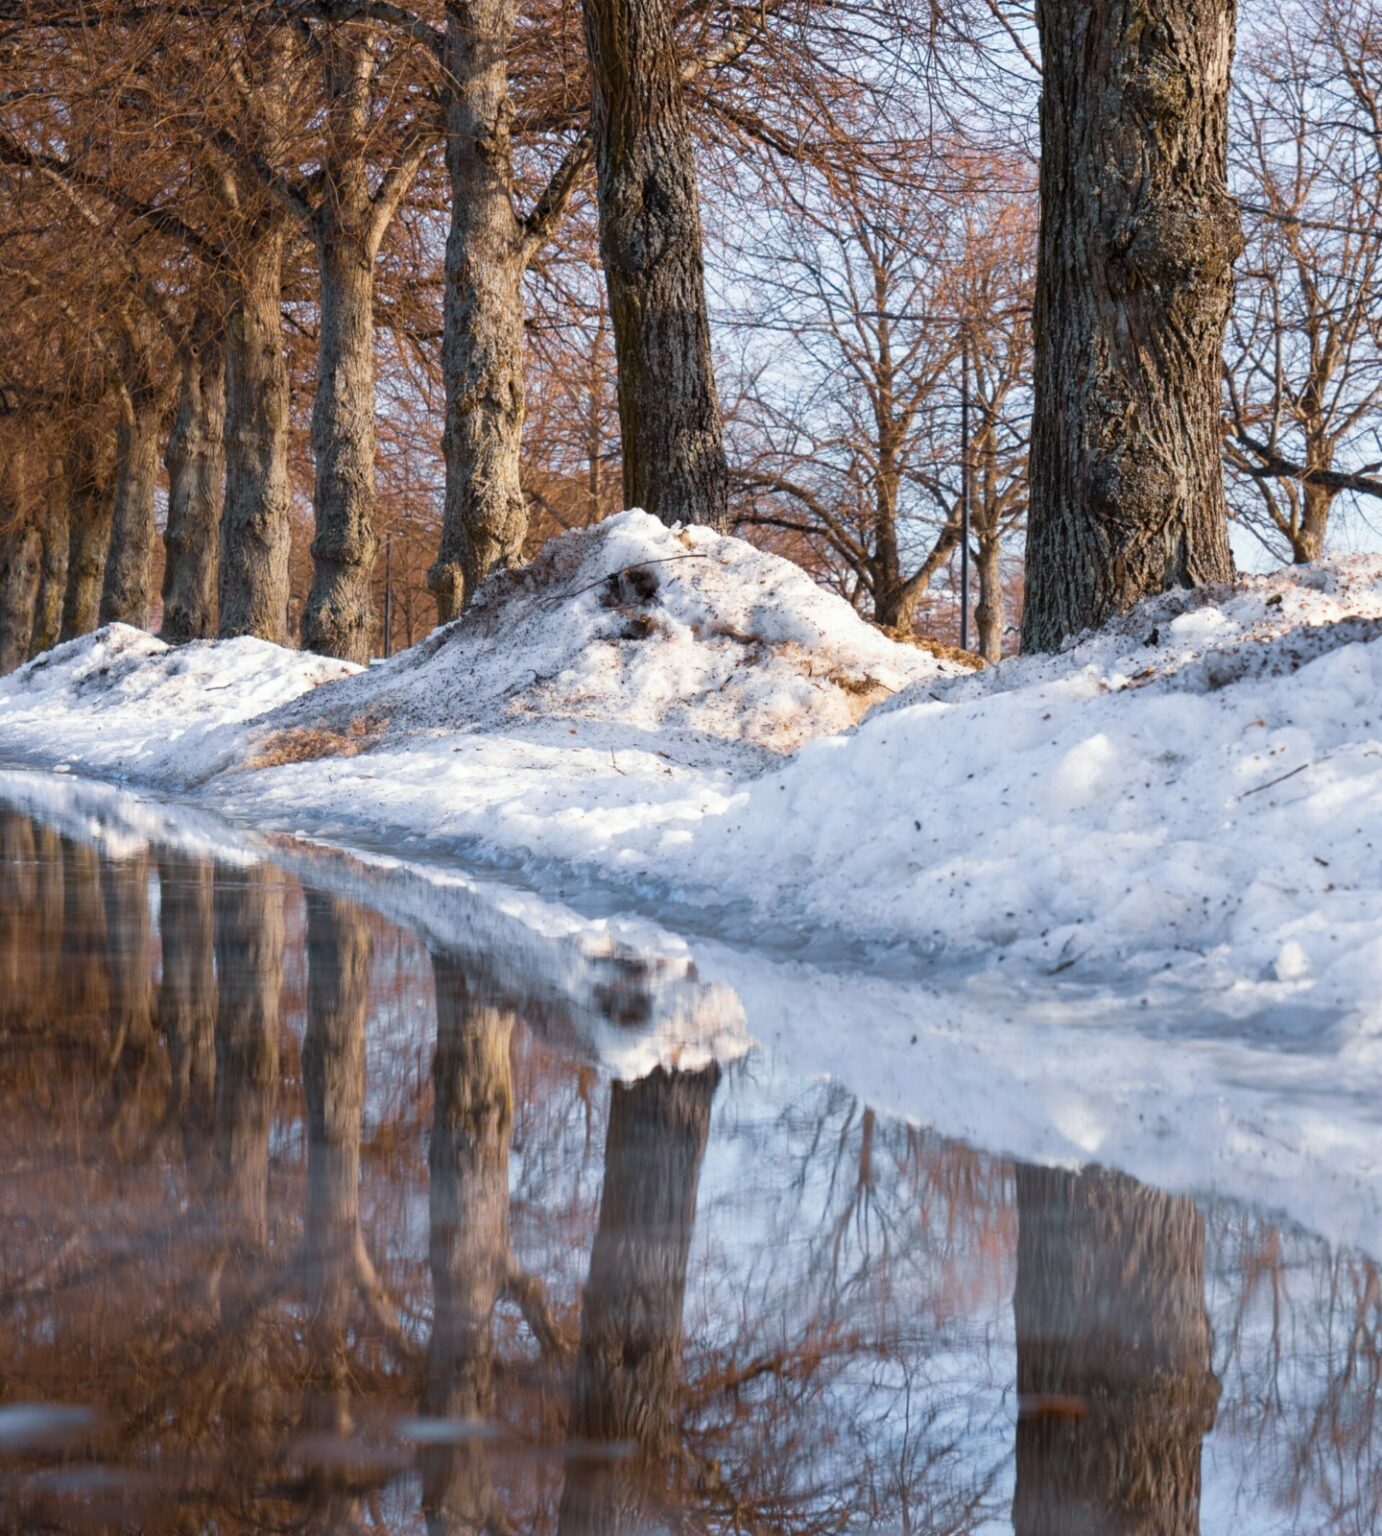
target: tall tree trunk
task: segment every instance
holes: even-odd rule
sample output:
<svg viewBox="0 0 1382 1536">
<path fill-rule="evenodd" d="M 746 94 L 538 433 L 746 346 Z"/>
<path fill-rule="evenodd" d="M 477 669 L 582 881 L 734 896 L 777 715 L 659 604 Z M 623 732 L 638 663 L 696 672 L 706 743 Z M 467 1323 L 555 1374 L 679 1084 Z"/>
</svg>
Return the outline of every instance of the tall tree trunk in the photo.
<svg viewBox="0 0 1382 1536">
<path fill-rule="evenodd" d="M 728 523 L 728 476 L 711 355 L 693 146 L 669 13 L 665 0 L 582 0 L 593 86 L 592 123 L 598 178 L 600 243 L 615 339 L 626 505 L 642 507 L 668 523 L 703 523 L 723 529 Z"/>
<path fill-rule="evenodd" d="M 0 534 L 0 676 L 14 671 L 29 658 L 40 589 L 43 559 L 43 537 L 31 514 L 25 513 L 17 525 Z"/>
<path fill-rule="evenodd" d="M 90 632 L 97 626 L 104 570 L 110 541 L 113 500 L 109 471 L 97 444 L 83 433 L 73 443 L 68 462 L 70 529 L 67 575 L 60 639 L 65 642 Z"/>
<path fill-rule="evenodd" d="M 1002 659 L 1002 641 L 1005 618 L 1005 600 L 1002 582 L 1001 543 L 997 530 L 979 533 L 977 569 L 979 593 L 975 614 L 980 654 L 987 664 L 995 664 Z"/>
<path fill-rule="evenodd" d="M 369 1001 L 370 937 L 364 914 L 350 903 L 309 889 L 307 893 L 308 1013 L 302 1065 L 308 1120 L 307 1201 L 303 1232 L 303 1254 L 309 1310 L 313 1376 L 305 1420 L 310 1429 L 344 1438 L 352 1429 L 349 1405 L 349 1324 L 358 1268 L 360 1143 L 365 1085 L 365 1023 Z M 329 1528 L 348 1528 L 355 1499 L 341 1487 L 344 1466 L 329 1464 L 319 1469 L 315 1503 L 329 1513 Z"/>
<path fill-rule="evenodd" d="M 151 390 L 131 388 L 123 392 L 117 436 L 117 458 L 112 520 L 99 609 L 100 623 L 121 622 L 143 629 L 149 620 L 155 517 L 154 502 L 158 468 L 158 440 L 162 412 L 158 396 Z"/>
<path fill-rule="evenodd" d="M 57 645 L 60 636 L 67 579 L 70 533 L 70 506 L 66 467 L 58 456 L 49 462 L 44 502 L 40 580 L 29 647 L 30 659 Z"/>
<path fill-rule="evenodd" d="M 173 643 L 209 638 L 216 634 L 217 588 L 221 510 L 224 502 L 226 388 L 224 355 L 220 340 L 205 336 L 182 352 L 177 411 L 164 458 L 168 477 L 168 511 L 165 538 L 166 555 L 162 589 L 163 609 L 161 638 Z"/>
<path fill-rule="evenodd" d="M 443 365 L 445 390 L 444 453 L 446 465 L 445 507 L 440 550 L 427 576 L 442 624 L 458 617 L 489 570 L 520 561 L 529 518 L 520 482 L 520 444 L 524 412 L 523 351 L 524 234 L 514 213 L 507 52 L 515 15 L 515 0 L 459 0 L 447 10 L 445 124 L 451 215 L 445 262 Z"/>
<path fill-rule="evenodd" d="M 170 1060 L 169 1120 L 181 1123 L 186 1160 L 204 1186 L 209 1169 L 205 1166 L 214 1111 L 215 1065 L 216 983 L 214 968 L 213 875 L 212 861 L 162 849 L 158 854 L 161 972 L 158 1013 Z"/>
<path fill-rule="evenodd" d="M 1220 451 L 1220 374 L 1223 337 L 1232 295 L 1232 264 L 1243 245 L 1236 205 L 1226 189 L 1227 107 L 1236 0 L 1038 0 L 1037 15 L 1043 53 L 1041 216 L 1035 331 L 1035 393 L 1023 643 L 1027 650 L 1054 650 L 1066 636 L 1104 621 L 1153 593 L 1233 579 Z"/>
<path fill-rule="evenodd" d="M 437 1004 L 437 1046 L 433 1066 L 434 1122 L 429 1155 L 430 1262 L 434 1300 L 434 1323 L 428 1354 L 424 1404 L 427 1414 L 455 1422 L 488 1420 L 493 1414 L 493 1315 L 503 1286 L 509 1254 L 509 1155 L 513 1118 L 510 1058 L 512 1016 L 472 998 L 464 972 L 453 960 L 433 954 Z M 485 1443 L 477 1436 L 429 1447 L 423 1458 L 423 1504 L 430 1536 L 456 1536 L 491 1529 L 492 1499 Z"/>
<path fill-rule="evenodd" d="M 1016 1536 L 1064 1536 L 1078 1531 L 1110 1536 L 1194 1536 L 1198 1534 L 1202 1439 L 1213 1423 L 1219 1388 L 1211 1368 L 1211 1333 L 1204 1300 L 1204 1225 L 1192 1201 L 1150 1189 L 1123 1175 L 1096 1168 L 1078 1173 L 1019 1165 L 1017 1172 L 1019 1227 L 1015 1313 L 1018 1361 L 1017 1469 L 1013 1511 Z"/>
<path fill-rule="evenodd" d="M 570 1459 L 559 1514 L 559 1536 L 604 1536 L 644 1529 L 650 1503 L 655 1503 L 673 1429 L 680 1358 L 683 1302 L 699 1175 L 719 1073 L 714 1065 L 695 1073 L 658 1069 L 635 1084 L 612 1084 L 600 1212 L 590 1263 L 573 1395 L 570 1436 L 596 1452 Z"/>
<path fill-rule="evenodd" d="M 365 664 L 370 661 L 375 635 L 371 580 L 377 545 L 374 529 L 375 495 L 375 388 L 373 318 L 374 260 L 368 244 L 333 220 L 326 224 L 319 240 L 321 283 L 319 367 L 311 430 L 315 464 L 313 574 L 311 592 L 302 619 L 302 642 L 305 649 Z"/>
<path fill-rule="evenodd" d="M 276 227 L 260 237 L 244 259 L 230 285 L 230 305 L 225 342 L 226 369 L 225 500 L 220 527 L 217 633 L 223 638 L 249 634 L 280 644 L 287 641 L 291 502 L 287 464 L 289 385 L 282 335 L 281 298 L 284 236 Z"/>
</svg>

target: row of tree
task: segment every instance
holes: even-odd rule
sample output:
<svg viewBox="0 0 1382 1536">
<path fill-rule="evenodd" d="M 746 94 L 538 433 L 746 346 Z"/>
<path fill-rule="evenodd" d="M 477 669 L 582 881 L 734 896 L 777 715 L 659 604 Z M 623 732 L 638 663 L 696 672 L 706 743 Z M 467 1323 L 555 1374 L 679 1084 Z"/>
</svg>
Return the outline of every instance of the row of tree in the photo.
<svg viewBox="0 0 1382 1536">
<path fill-rule="evenodd" d="M 0 264 L 9 292 L 0 387 L 0 670 L 110 619 L 159 624 L 169 640 L 248 633 L 360 660 L 385 647 L 458 614 L 488 569 L 520 559 L 544 536 L 626 505 L 745 531 L 802 562 L 885 627 L 939 626 L 954 616 L 943 583 L 969 517 L 981 653 L 1001 654 L 1022 576 L 1013 545 L 1031 506 L 1026 643 L 1043 646 L 1169 583 L 1224 579 L 1231 571 L 1219 463 L 1226 450 L 1232 513 L 1278 553 L 1317 558 L 1335 498 L 1382 495 L 1372 456 L 1382 345 L 1372 304 L 1382 237 L 1376 104 L 1382 42 L 1375 0 L 1332 0 L 1303 17 L 1285 0 L 1260 0 L 1247 14 L 1230 113 L 1234 7 L 1225 3 L 1038 7 L 1033 26 L 1006 0 L 924 7 L 590 0 L 579 17 L 559 4 L 266 0 L 151 8 L 121 0 L 5 0 L 0 7 Z M 1087 38 L 1103 28 L 1103 80 L 1089 71 Z M 1040 96 L 1042 153 L 1031 150 Z"/>
</svg>

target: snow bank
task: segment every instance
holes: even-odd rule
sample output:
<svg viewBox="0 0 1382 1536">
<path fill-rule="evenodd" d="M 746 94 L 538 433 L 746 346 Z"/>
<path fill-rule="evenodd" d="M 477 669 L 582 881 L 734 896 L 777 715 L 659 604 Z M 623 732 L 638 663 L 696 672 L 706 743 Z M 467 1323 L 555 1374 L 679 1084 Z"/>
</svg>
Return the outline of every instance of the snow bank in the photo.
<svg viewBox="0 0 1382 1536">
<path fill-rule="evenodd" d="M 551 740 L 568 745 L 572 727 L 618 726 L 617 740 L 658 751 L 667 761 L 742 769 L 761 766 L 815 737 L 840 732 L 899 689 L 965 669 L 889 639 L 791 563 L 703 527 L 671 530 L 645 512 L 631 511 L 551 541 L 528 568 L 498 575 L 484 586 L 467 615 L 401 656 L 347 683 L 279 710 L 262 722 L 261 741 L 283 730 L 379 733 L 394 745 L 412 733 L 463 727 L 491 732 L 547 728 Z"/>
<path fill-rule="evenodd" d="M 191 764 L 204 776 L 209 767 L 208 743 L 225 737 L 228 724 L 254 718 L 322 684 L 361 670 L 353 664 L 287 649 L 249 637 L 172 647 L 141 630 L 117 622 L 50 650 L 0 682 L 0 754 L 33 755 L 93 772 L 186 785 Z"/>
<path fill-rule="evenodd" d="M 1232 592 L 1168 595 L 1054 657 L 1015 661 L 975 674 L 886 639 L 790 564 L 704 529 L 671 530 L 638 512 L 556 540 L 531 567 L 491 582 L 467 617 L 368 673 L 244 640 L 172 651 L 133 631 L 110 628 L 0 681 L 0 752 L 199 793 L 245 819 L 389 850 L 482 856 L 547 883 L 607 884 L 683 918 L 814 952 L 846 939 L 891 957 L 1090 984 L 1174 979 L 1215 1018 L 1257 1022 L 1289 1049 L 1328 1050 L 1343 1064 L 1372 1056 L 1382 1029 L 1382 559 L 1353 559 L 1246 581 Z"/>
</svg>

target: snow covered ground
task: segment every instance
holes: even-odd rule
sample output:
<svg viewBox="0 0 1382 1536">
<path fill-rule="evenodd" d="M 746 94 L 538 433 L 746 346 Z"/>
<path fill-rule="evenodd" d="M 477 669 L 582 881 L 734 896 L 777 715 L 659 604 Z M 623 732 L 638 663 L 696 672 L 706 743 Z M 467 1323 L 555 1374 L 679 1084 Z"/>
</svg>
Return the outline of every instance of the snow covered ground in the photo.
<svg viewBox="0 0 1382 1536">
<path fill-rule="evenodd" d="M 703 530 L 672 532 L 636 512 L 555 542 L 533 567 L 494 582 L 470 616 L 369 672 L 245 640 L 170 649 L 118 626 L 59 649 L 0 683 L 0 760 L 137 784 L 278 832 L 298 829 L 370 852 L 371 901 L 405 921 L 465 926 L 466 882 L 437 863 L 458 855 L 513 873 L 581 910 L 656 913 L 660 937 L 625 916 L 622 942 L 692 945 L 699 978 L 726 986 L 696 1028 L 766 1040 L 803 1071 L 835 1074 L 872 1102 L 983 1144 L 1041 1158 L 1104 1160 L 1169 1188 L 1222 1189 L 1283 1209 L 1313 1229 L 1382 1250 L 1382 651 L 1382 559 L 1367 557 L 1245 581 L 1236 592 L 1163 597 L 1062 654 L 976 672 L 884 638 L 789 564 Z"/>
</svg>

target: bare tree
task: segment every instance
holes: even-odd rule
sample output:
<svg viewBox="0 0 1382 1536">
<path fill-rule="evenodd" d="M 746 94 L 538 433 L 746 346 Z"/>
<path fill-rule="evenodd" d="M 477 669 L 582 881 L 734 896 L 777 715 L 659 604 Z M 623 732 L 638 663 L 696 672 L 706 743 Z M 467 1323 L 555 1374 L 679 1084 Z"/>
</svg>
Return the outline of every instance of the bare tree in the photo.
<svg viewBox="0 0 1382 1536">
<path fill-rule="evenodd" d="M 1249 252 L 1241 265 L 1224 369 L 1228 413 L 1226 451 L 1234 513 L 1274 555 L 1307 564 L 1323 554 L 1332 510 L 1339 497 L 1382 497 L 1377 412 L 1382 403 L 1382 338 L 1376 319 L 1382 284 L 1382 160 L 1374 140 L 1382 121 L 1377 92 L 1382 83 L 1382 31 L 1366 21 L 1372 7 L 1327 8 L 1306 27 L 1297 7 L 1265 15 L 1235 71 L 1235 171 L 1249 217 Z"/>
</svg>

